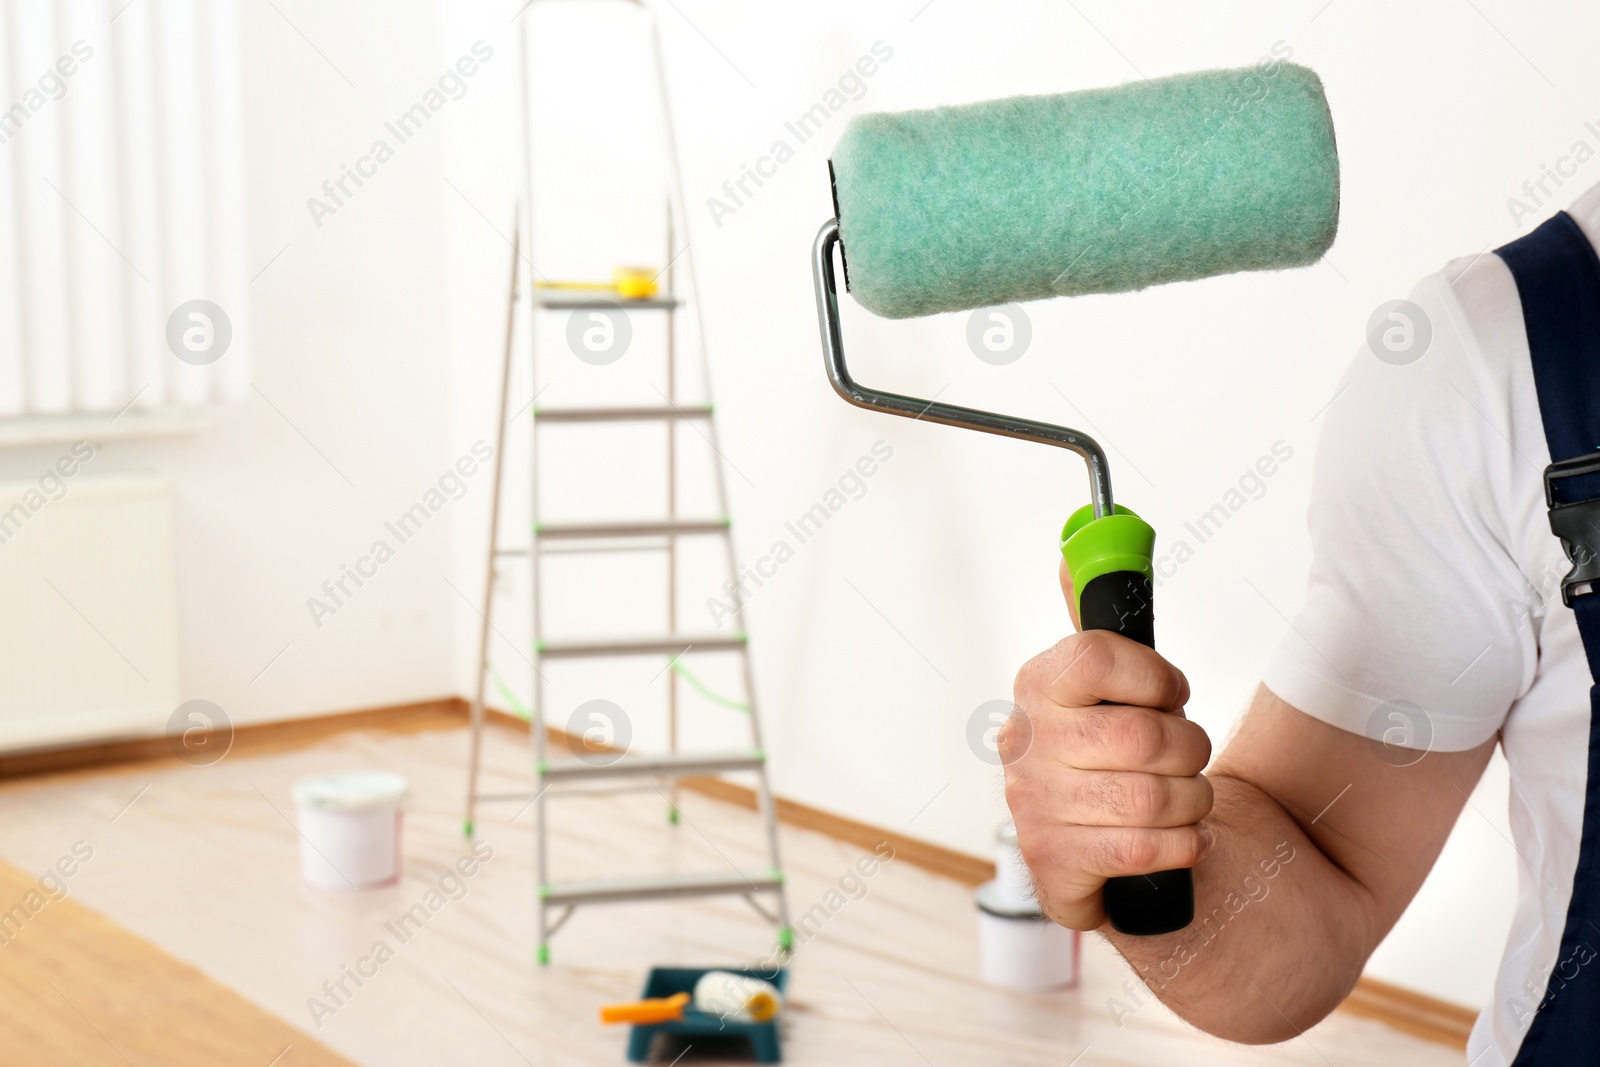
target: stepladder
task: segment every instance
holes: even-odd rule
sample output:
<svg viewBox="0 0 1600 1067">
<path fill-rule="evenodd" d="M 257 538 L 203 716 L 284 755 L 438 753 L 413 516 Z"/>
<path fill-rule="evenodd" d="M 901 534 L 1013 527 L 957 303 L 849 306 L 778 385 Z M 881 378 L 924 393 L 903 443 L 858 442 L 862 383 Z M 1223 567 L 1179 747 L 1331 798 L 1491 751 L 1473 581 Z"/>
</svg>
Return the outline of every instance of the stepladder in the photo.
<svg viewBox="0 0 1600 1067">
<path fill-rule="evenodd" d="M 780 952 L 793 946 L 766 749 L 762 733 L 721 449 L 710 385 L 693 259 L 680 235 L 687 230 L 658 39 L 648 7 L 640 3 L 659 108 L 665 180 L 654 216 L 660 241 L 658 263 L 641 293 L 568 283 L 542 270 L 536 167 L 559 165 L 560 153 L 535 151 L 537 73 L 527 31 L 522 38 L 526 189 L 515 234 L 499 387 L 498 430 L 471 730 L 464 830 L 474 833 L 482 804 L 514 804 L 533 812 L 538 962 L 551 962 L 551 940 L 581 905 L 741 896 L 773 927 Z M 742 784 L 754 797 L 760 828 L 760 864 L 713 863 L 703 869 L 562 875 L 550 844 L 570 795 L 634 790 L 661 794 L 663 834 L 682 833 L 682 780 L 709 778 Z M 485 720 L 490 699 L 528 721 L 533 759 L 532 788 L 493 790 L 482 787 Z M 713 615 L 696 610 L 695 590 L 709 588 L 726 608 Z"/>
</svg>

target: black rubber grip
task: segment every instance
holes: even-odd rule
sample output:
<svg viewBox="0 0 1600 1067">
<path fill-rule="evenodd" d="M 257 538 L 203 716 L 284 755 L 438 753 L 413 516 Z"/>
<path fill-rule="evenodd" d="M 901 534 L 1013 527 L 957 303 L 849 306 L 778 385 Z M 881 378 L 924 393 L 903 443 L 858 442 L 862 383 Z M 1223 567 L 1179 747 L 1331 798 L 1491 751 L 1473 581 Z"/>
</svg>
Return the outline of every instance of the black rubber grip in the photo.
<svg viewBox="0 0 1600 1067">
<path fill-rule="evenodd" d="M 1194 896 L 1192 872 L 1186 868 L 1110 879 L 1104 885 L 1104 903 L 1113 928 L 1124 935 L 1147 936 L 1171 933 L 1188 927 L 1194 919 Z M 1091 580 L 1078 594 L 1081 629 L 1111 630 L 1154 648 L 1154 620 L 1152 588 L 1149 579 L 1139 572 L 1126 571 L 1104 574 Z"/>
</svg>

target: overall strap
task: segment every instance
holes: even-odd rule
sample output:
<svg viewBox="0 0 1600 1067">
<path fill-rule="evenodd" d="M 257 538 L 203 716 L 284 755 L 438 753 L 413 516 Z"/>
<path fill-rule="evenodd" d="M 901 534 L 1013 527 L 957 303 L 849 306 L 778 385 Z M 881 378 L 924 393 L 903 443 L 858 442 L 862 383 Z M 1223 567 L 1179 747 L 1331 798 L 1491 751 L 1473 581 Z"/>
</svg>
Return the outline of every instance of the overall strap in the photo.
<svg viewBox="0 0 1600 1067">
<path fill-rule="evenodd" d="M 1573 609 L 1593 681 L 1600 681 L 1600 510 L 1600 257 L 1571 216 L 1563 212 L 1496 252 L 1511 271 L 1519 293 L 1539 406 L 1552 463 L 1543 474 L 1551 527 L 1575 567 L 1562 581 L 1563 602 Z M 1600 947 L 1600 686 L 1592 686 L 1585 799 L 1580 844 L 1569 907 L 1558 954 L 1512 1067 L 1600 1064 L 1600 964 L 1591 965 Z"/>
</svg>

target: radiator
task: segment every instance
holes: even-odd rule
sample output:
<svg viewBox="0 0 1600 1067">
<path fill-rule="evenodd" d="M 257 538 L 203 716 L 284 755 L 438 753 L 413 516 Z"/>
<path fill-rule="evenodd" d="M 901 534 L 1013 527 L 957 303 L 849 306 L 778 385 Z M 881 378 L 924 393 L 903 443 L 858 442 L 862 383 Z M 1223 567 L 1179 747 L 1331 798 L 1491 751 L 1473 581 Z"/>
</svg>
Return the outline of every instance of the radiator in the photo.
<svg viewBox="0 0 1600 1067">
<path fill-rule="evenodd" d="M 0 415 L 39 415 L 196 405 L 245 398 L 249 379 L 249 305 L 241 125 L 239 0 L 0 0 Z M 225 333 L 230 339 L 213 363 L 193 357 L 194 345 Z M 191 344 L 182 355 L 175 353 L 169 334 Z"/>
<path fill-rule="evenodd" d="M 0 603 L 7 607 L 0 615 L 0 750 L 13 751 L 95 739 L 161 734 L 179 702 L 179 656 L 171 486 L 157 474 L 97 477 L 75 469 L 88 446 L 79 445 L 79 456 L 64 454 L 58 470 L 73 469 L 73 474 L 0 485 Z"/>
</svg>

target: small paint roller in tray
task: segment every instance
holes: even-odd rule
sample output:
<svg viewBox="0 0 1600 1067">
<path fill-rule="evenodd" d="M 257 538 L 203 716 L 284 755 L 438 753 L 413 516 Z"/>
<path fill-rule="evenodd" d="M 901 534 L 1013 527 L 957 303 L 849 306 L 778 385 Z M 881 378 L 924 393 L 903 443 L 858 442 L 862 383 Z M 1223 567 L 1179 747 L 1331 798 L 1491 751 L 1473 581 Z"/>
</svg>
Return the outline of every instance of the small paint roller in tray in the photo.
<svg viewBox="0 0 1600 1067">
<path fill-rule="evenodd" d="M 767 1023 L 782 1011 L 783 996 L 772 982 L 728 971 L 710 970 L 696 980 L 692 995 L 680 992 L 669 997 L 653 998 L 602 1006 L 600 1020 L 604 1023 L 657 1023 L 681 1019 L 688 1009 L 740 1023 Z"/>
</svg>

